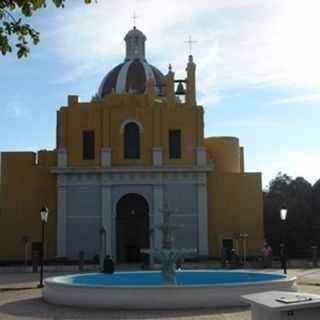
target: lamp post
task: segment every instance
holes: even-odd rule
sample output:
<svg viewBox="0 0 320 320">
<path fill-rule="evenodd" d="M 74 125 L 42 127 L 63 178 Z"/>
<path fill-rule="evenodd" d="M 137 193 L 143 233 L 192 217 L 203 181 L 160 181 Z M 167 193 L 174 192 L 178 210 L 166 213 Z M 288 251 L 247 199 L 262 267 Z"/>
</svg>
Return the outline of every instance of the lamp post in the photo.
<svg viewBox="0 0 320 320">
<path fill-rule="evenodd" d="M 47 223 L 48 219 L 48 212 L 49 214 L 48 208 L 44 207 L 43 206 L 40 210 L 40 218 L 42 226 L 41 246 L 40 261 L 40 282 L 38 286 L 38 288 L 42 288 L 43 286 L 43 273 L 44 255 L 44 240 L 45 224 Z"/>
<path fill-rule="evenodd" d="M 287 209 L 285 208 L 281 208 L 280 210 L 280 214 L 282 233 L 282 242 L 280 246 L 280 253 L 282 266 L 284 274 L 287 274 L 287 256 L 285 242 L 285 224 L 287 216 Z"/>
<path fill-rule="evenodd" d="M 240 233 L 240 238 L 242 239 L 243 253 L 243 266 L 245 267 L 246 263 L 246 259 L 247 253 L 246 254 L 247 249 L 246 251 L 247 245 L 248 233 Z"/>
</svg>

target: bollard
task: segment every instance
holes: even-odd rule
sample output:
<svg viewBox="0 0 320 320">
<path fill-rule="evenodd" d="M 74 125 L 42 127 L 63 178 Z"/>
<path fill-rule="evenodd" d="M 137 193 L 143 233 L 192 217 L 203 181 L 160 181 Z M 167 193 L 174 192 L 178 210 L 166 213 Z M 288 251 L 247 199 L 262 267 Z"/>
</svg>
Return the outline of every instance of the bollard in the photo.
<svg viewBox="0 0 320 320">
<path fill-rule="evenodd" d="M 83 271 L 84 269 L 84 261 L 85 263 L 84 258 L 84 251 L 80 251 L 79 254 L 79 271 Z"/>
<path fill-rule="evenodd" d="M 311 247 L 312 251 L 312 265 L 315 269 L 318 265 L 318 263 L 317 259 L 318 261 L 317 252 L 317 246 L 313 246 Z"/>
</svg>

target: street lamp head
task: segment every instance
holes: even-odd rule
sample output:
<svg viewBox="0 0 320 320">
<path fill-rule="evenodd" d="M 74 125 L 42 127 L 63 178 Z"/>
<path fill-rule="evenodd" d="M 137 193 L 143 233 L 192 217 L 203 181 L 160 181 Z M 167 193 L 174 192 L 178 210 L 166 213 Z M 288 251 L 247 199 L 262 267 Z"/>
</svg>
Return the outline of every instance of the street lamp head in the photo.
<svg viewBox="0 0 320 320">
<path fill-rule="evenodd" d="M 282 221 L 285 221 L 287 216 L 287 209 L 285 208 L 281 208 L 280 211 L 280 217 Z"/>
<path fill-rule="evenodd" d="M 48 219 L 48 212 L 49 214 L 48 208 L 44 207 L 40 209 L 40 214 L 41 222 L 46 223 L 47 223 Z"/>
</svg>

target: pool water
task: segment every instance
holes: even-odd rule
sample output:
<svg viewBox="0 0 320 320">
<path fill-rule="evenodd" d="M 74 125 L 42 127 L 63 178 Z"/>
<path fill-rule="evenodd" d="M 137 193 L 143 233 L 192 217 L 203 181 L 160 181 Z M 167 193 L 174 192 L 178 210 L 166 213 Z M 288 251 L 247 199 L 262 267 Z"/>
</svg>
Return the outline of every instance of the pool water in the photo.
<svg viewBox="0 0 320 320">
<path fill-rule="evenodd" d="M 269 281 L 285 279 L 286 277 L 282 275 L 253 272 L 238 272 L 234 271 L 230 272 L 218 271 L 178 271 L 176 274 L 176 280 L 178 285 L 197 285 L 220 284 L 228 284 Z M 70 284 L 86 285 L 91 286 L 147 286 L 162 285 L 161 272 L 118 272 L 120 273 L 108 274 L 95 273 L 91 274 L 76 275 L 63 277 L 63 282 Z"/>
</svg>

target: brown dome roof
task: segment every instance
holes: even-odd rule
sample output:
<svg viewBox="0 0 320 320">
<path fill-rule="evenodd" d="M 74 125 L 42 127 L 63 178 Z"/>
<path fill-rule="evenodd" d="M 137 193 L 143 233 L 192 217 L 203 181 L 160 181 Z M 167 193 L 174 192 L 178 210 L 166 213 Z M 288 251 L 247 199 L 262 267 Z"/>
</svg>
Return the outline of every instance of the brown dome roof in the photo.
<svg viewBox="0 0 320 320">
<path fill-rule="evenodd" d="M 101 98 L 108 94 L 113 92 L 117 94 L 129 93 L 140 94 L 144 94 L 146 87 L 146 81 L 151 79 L 154 80 L 156 86 L 160 90 L 163 83 L 163 74 L 155 67 L 149 64 L 138 59 L 134 59 L 120 64 L 111 70 L 106 76 L 103 80 L 101 84 L 99 89 L 98 96 Z"/>
<path fill-rule="evenodd" d="M 128 32 L 125 38 L 126 44 L 126 56 L 125 61 L 114 68 L 106 75 L 101 84 L 98 93 L 98 97 L 102 98 L 106 95 L 111 93 L 120 94 L 130 93 L 137 94 L 144 94 L 146 87 L 146 81 L 153 80 L 159 94 L 161 93 L 161 89 L 164 82 L 164 76 L 157 68 L 147 62 L 145 58 L 145 45 L 146 37 L 142 32 L 134 27 L 133 29 Z"/>
</svg>

